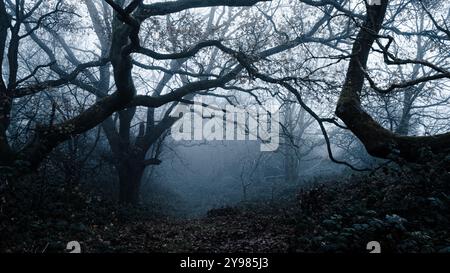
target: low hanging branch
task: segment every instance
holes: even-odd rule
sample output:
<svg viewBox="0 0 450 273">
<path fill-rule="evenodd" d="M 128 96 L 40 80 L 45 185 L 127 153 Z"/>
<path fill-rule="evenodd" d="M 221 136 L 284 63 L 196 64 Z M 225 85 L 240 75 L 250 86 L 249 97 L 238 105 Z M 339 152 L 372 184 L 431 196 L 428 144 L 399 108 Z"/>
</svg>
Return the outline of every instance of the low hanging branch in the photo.
<svg viewBox="0 0 450 273">
<path fill-rule="evenodd" d="M 332 162 L 339 164 L 344 165 L 355 171 L 371 171 L 371 169 L 366 168 L 362 168 L 356 167 L 346 161 L 342 161 L 335 158 L 333 154 L 330 140 L 328 134 L 324 125 L 325 122 L 330 122 L 330 119 L 324 119 L 319 117 L 309 106 L 305 104 L 299 92 L 290 84 L 287 81 L 275 79 L 269 76 L 261 74 L 256 72 L 257 73 L 253 73 L 254 76 L 264 81 L 275 84 L 279 84 L 285 88 L 295 96 L 301 107 L 307 111 L 317 122 L 320 128 L 326 144 L 328 156 Z M 338 126 L 342 128 L 342 126 Z"/>
<path fill-rule="evenodd" d="M 402 159 L 413 162 L 423 162 L 427 160 L 424 155 L 424 149 L 430 150 L 433 154 L 448 153 L 450 150 L 450 133 L 433 136 L 400 136 L 384 128 L 370 116 L 367 112 L 362 109 L 360 96 L 366 77 L 365 72 L 369 55 L 373 44 L 381 29 L 383 21 L 385 17 L 388 5 L 388 0 L 382 0 L 380 5 L 368 5 L 366 19 L 358 34 L 354 43 L 345 82 L 336 108 L 336 114 L 360 140 L 371 155 L 376 157 L 388 159 L 398 160 Z"/>
</svg>

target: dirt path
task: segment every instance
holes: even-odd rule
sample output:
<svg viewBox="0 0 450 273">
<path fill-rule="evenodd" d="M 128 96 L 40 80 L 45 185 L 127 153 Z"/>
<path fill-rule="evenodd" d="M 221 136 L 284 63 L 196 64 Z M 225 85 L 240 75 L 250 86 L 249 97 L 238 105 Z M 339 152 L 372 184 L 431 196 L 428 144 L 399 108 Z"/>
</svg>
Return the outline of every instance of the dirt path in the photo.
<svg viewBox="0 0 450 273">
<path fill-rule="evenodd" d="M 287 252 L 289 245 L 289 241 L 294 233 L 294 227 L 286 224 L 280 224 L 280 220 L 271 216 L 253 215 L 236 215 L 189 220 L 170 220 L 137 222 L 111 227 L 105 230 L 98 227 L 92 231 L 96 236 L 83 243 L 89 252 L 105 251 L 158 252 Z"/>
</svg>

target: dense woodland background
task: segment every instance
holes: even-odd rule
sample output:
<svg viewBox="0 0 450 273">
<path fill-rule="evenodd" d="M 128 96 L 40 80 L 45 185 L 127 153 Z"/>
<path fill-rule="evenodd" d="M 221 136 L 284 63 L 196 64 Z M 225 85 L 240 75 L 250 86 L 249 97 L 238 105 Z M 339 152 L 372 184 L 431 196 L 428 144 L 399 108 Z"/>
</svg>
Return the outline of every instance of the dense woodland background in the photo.
<svg viewBox="0 0 450 273">
<path fill-rule="evenodd" d="M 170 1 L 126 0 L 0 0 L 0 252 L 64 252 L 68 241 L 78 240 L 85 252 L 365 252 L 368 241 L 379 241 L 386 252 L 450 252 L 450 154 L 450 28 L 450 2 L 443 0 L 176 0 Z M 181 118 L 171 114 L 181 105 L 190 106 L 200 98 L 205 108 L 234 106 L 277 110 L 280 115 L 280 147 L 274 152 L 260 152 L 261 141 L 175 141 L 170 130 Z"/>
</svg>

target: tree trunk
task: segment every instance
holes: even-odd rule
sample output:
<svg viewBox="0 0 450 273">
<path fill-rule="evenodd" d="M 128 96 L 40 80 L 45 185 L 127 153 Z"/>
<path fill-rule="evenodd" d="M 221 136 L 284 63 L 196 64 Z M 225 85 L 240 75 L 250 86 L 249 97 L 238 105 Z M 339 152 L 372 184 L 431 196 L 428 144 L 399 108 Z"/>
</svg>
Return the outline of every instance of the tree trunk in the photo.
<svg viewBox="0 0 450 273">
<path fill-rule="evenodd" d="M 145 168 L 140 160 L 132 159 L 128 158 L 123 160 L 119 164 L 118 170 L 119 176 L 119 202 L 123 204 L 138 205 L 140 200 L 139 199 L 140 192 L 141 182 Z"/>
<path fill-rule="evenodd" d="M 376 157 L 391 159 L 395 160 L 402 159 L 415 162 L 427 162 L 428 159 L 424 151 L 428 150 L 435 154 L 446 153 L 450 152 L 450 133 L 432 136 L 422 136 L 418 137 L 402 136 L 394 133 L 384 128 L 362 109 L 360 97 L 365 78 L 364 72 L 361 68 L 366 69 L 369 55 L 376 36 L 380 31 L 386 12 L 388 4 L 388 0 L 382 0 L 380 5 L 375 5 L 367 7 L 367 18 L 358 35 L 354 43 L 346 79 L 336 109 L 336 114 L 359 139 L 364 145 L 369 154 Z"/>
<path fill-rule="evenodd" d="M 415 90 L 410 88 L 404 91 L 403 100 L 402 105 L 403 103 L 401 118 L 400 116 L 400 121 L 396 131 L 397 134 L 407 136 L 410 132 L 411 111 L 412 100 L 413 94 L 411 93 Z"/>
<path fill-rule="evenodd" d="M 298 165 L 298 161 L 294 151 L 293 152 L 294 147 L 287 147 L 285 157 L 285 179 L 286 183 L 295 183 L 298 179 L 298 171 L 299 166 Z"/>
</svg>

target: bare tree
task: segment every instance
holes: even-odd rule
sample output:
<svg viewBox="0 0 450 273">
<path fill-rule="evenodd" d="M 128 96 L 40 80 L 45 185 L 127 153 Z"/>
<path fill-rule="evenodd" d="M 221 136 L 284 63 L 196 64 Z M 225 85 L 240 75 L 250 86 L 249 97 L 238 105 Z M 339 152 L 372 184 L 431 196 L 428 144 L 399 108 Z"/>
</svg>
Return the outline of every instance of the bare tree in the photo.
<svg viewBox="0 0 450 273">
<path fill-rule="evenodd" d="M 61 9 L 61 1 L 56 4 L 51 11 L 42 15 L 37 12 L 42 5 L 43 1 L 37 1 L 28 5 L 18 2 L 14 3 L 10 2 L 0 4 L 0 15 L 2 19 L 0 29 L 0 52 L 3 61 L 5 50 L 8 50 L 9 70 L 8 84 L 5 84 L 3 70 L 0 85 L 1 109 L 0 148 L 0 162 L 3 167 L 7 167 L 14 175 L 22 175 L 38 167 L 43 158 L 60 143 L 73 136 L 89 130 L 105 120 L 115 112 L 141 105 L 155 108 L 179 99 L 185 95 L 193 92 L 221 86 L 235 77 L 242 69 L 238 68 L 216 79 L 197 81 L 182 87 L 169 94 L 156 96 L 137 95 L 132 73 L 133 61 L 131 57 L 133 53 L 142 54 L 157 59 L 179 59 L 191 57 L 204 47 L 213 46 L 214 42 L 203 42 L 184 52 L 171 54 L 162 54 L 141 46 L 138 35 L 142 22 L 152 17 L 180 12 L 191 8 L 216 6 L 220 5 L 233 6 L 251 6 L 261 1 L 195 1 L 145 4 L 140 1 L 132 1 L 125 7 L 124 1 L 105 1 L 114 9 L 114 13 L 110 35 L 111 39 L 110 48 L 106 57 L 102 56 L 97 60 L 87 62 L 76 65 L 72 72 L 68 73 L 62 69 L 54 53 L 46 50 L 45 44 L 39 43 L 37 39 L 33 39 L 45 52 L 51 59 L 50 63 L 36 66 L 32 73 L 21 80 L 17 80 L 17 71 L 19 70 L 18 53 L 20 42 L 29 37 L 37 37 L 36 32 L 41 29 L 42 24 L 46 19 L 64 12 L 70 13 Z M 104 96 L 80 114 L 70 119 L 60 123 L 38 126 L 27 144 L 18 151 L 14 151 L 9 144 L 7 133 L 10 122 L 11 107 L 14 99 L 36 94 L 43 91 L 78 82 L 80 73 L 91 67 L 104 66 L 111 61 L 116 92 L 109 94 L 109 89 L 91 90 Z M 32 82 L 33 75 L 39 70 L 47 67 L 65 76 L 45 81 Z M 13 18 L 16 24 L 10 24 Z M 8 41 L 8 33 L 12 34 Z"/>
</svg>

